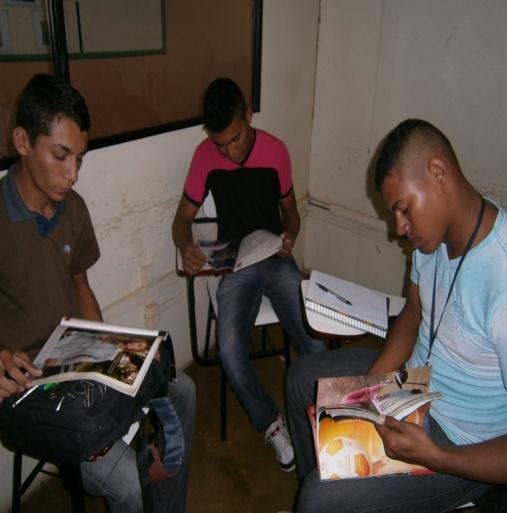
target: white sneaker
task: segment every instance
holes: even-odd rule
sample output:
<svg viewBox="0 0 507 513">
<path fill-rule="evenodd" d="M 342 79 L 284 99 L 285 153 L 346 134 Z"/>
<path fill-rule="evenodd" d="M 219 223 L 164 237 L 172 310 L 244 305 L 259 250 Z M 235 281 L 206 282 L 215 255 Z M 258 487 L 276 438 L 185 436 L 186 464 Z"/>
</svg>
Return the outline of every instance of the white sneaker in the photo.
<svg viewBox="0 0 507 513">
<path fill-rule="evenodd" d="M 280 413 L 278 418 L 270 425 L 265 434 L 265 441 L 274 449 L 276 456 L 278 462 L 283 471 L 289 472 L 295 469 L 295 460 L 290 435 L 288 431 L 284 417 Z"/>
</svg>

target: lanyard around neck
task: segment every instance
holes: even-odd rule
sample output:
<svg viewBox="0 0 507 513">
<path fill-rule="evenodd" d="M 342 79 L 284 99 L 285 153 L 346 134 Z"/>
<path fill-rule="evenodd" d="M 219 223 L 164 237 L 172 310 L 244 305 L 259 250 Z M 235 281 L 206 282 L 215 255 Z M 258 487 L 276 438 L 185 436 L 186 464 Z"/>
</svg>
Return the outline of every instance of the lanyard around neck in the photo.
<svg viewBox="0 0 507 513">
<path fill-rule="evenodd" d="M 465 247 L 453 277 L 446 300 L 436 327 L 434 326 L 435 316 L 436 279 L 437 273 L 438 258 L 440 247 L 438 248 L 435 260 L 435 265 L 433 285 L 432 300 L 430 322 L 430 330 L 429 345 L 426 363 L 428 365 L 435 339 L 443 317 L 445 309 L 448 303 L 459 271 L 467 254 L 471 248 L 481 225 L 485 208 L 485 202 L 484 198 L 481 198 L 481 205 L 477 220 L 470 237 Z"/>
</svg>

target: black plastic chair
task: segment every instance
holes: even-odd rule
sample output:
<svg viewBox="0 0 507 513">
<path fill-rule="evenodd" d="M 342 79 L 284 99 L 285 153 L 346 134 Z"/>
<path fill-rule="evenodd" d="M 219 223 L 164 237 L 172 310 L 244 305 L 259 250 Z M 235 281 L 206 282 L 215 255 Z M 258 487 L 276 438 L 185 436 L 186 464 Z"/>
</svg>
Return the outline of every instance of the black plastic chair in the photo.
<svg viewBox="0 0 507 513">
<path fill-rule="evenodd" d="M 22 461 L 24 454 L 20 449 L 14 450 L 12 484 L 12 513 L 20 513 L 21 509 L 21 498 L 30 486 L 38 474 L 41 473 L 62 478 L 65 487 L 71 495 L 72 509 L 73 513 L 85 513 L 85 506 L 84 491 L 82 485 L 80 468 L 80 464 L 69 464 L 58 462 L 51 462 L 59 468 L 59 473 L 54 472 L 43 467 L 49 462 L 40 459 L 25 480 L 22 479 Z"/>
</svg>

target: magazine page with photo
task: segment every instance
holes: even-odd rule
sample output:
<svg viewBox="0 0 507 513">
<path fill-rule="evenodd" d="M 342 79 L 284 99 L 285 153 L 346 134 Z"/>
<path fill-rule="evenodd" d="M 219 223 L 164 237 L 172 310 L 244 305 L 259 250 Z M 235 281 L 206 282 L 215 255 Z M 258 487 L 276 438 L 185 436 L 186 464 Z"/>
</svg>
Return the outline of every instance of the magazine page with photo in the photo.
<svg viewBox="0 0 507 513">
<path fill-rule="evenodd" d="M 60 382 L 64 381 L 89 379 L 101 382 L 129 395 L 135 395 L 153 359 L 156 355 L 160 344 L 167 335 L 163 332 L 117 326 L 103 323 L 78 319 L 63 319 L 61 323 L 54 331 L 34 361 L 34 365 L 43 370 L 43 376 L 33 381 L 34 385 Z"/>
<path fill-rule="evenodd" d="M 429 390 L 430 366 L 412 369 L 403 369 L 389 373 L 384 376 L 364 376 L 325 378 L 318 381 L 316 406 L 308 411 L 313 430 L 316 454 L 321 480 L 367 477 L 380 475 L 402 473 L 426 473 L 431 472 L 423 467 L 391 459 L 386 456 L 381 438 L 375 428 L 374 423 L 382 421 L 382 416 L 392 416 L 399 420 L 416 423 L 422 426 L 431 401 L 439 398 L 442 394 Z"/>
<path fill-rule="evenodd" d="M 282 240 L 280 236 L 265 230 L 260 229 L 253 232 L 242 239 L 240 243 L 234 242 L 227 242 L 199 240 L 199 245 L 201 250 L 207 257 L 207 262 L 202 270 L 228 270 L 234 272 L 268 258 L 278 252 L 282 247 Z"/>
</svg>

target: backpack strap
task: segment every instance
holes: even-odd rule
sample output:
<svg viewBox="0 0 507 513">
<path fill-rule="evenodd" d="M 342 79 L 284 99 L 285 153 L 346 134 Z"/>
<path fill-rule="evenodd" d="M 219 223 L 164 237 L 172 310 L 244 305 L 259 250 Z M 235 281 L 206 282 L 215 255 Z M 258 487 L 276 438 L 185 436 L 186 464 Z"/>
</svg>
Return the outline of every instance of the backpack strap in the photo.
<svg viewBox="0 0 507 513">
<path fill-rule="evenodd" d="M 176 411 L 170 399 L 166 396 L 155 398 L 149 401 L 150 411 L 143 421 L 138 440 L 137 457 L 137 464 L 142 492 L 144 508 L 145 513 L 156 512 L 156 498 L 155 485 L 175 475 L 181 467 L 185 453 L 185 442 L 182 424 Z"/>
<path fill-rule="evenodd" d="M 158 417 L 158 424 L 159 432 L 162 436 L 157 437 L 159 443 L 151 443 L 151 453 L 157 452 L 159 457 L 154 457 L 154 463 L 149 467 L 150 479 L 154 483 L 172 476 L 177 473 L 182 463 L 185 451 L 185 441 L 181 422 L 177 413 L 168 396 L 151 399 L 149 403 L 151 407 Z"/>
</svg>

